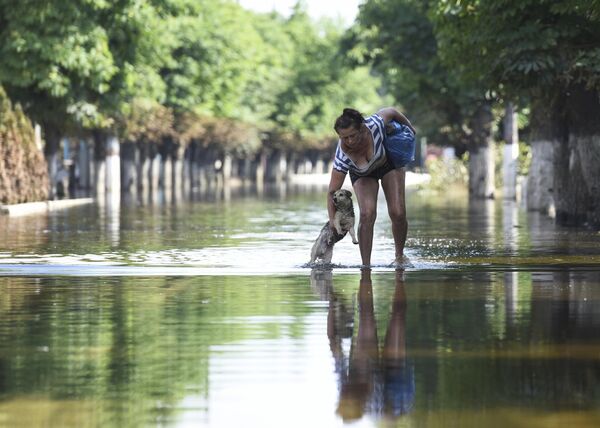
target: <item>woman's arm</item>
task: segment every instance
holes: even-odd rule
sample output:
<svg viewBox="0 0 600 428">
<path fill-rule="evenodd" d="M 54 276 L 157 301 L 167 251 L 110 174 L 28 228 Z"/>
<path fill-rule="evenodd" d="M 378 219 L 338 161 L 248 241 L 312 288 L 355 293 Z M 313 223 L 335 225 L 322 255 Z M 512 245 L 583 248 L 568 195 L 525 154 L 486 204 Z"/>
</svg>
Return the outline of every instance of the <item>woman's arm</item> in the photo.
<svg viewBox="0 0 600 428">
<path fill-rule="evenodd" d="M 339 171 L 334 168 L 331 173 L 330 183 L 327 194 L 327 207 L 330 225 L 333 225 L 333 220 L 335 213 L 335 207 L 334 202 L 332 197 L 334 192 L 341 188 L 345 180 L 346 174 Z"/>
<path fill-rule="evenodd" d="M 384 120 L 384 124 L 386 124 L 392 120 L 394 120 L 409 127 L 416 135 L 416 131 L 408 119 L 399 111 L 392 107 L 388 107 L 382 109 L 377 112 Z"/>
</svg>

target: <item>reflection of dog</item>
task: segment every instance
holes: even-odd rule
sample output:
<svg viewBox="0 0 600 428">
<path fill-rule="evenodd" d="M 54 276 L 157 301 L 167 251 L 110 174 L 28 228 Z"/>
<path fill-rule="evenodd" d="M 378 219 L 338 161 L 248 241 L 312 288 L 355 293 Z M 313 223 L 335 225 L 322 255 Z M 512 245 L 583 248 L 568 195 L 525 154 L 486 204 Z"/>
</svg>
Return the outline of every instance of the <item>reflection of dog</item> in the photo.
<svg viewBox="0 0 600 428">
<path fill-rule="evenodd" d="M 352 200 L 352 193 L 347 190 L 338 190 L 333 193 L 332 197 L 336 210 L 333 221 L 333 229 L 330 225 L 329 221 L 324 225 L 311 250 L 311 258 L 310 263 L 314 263 L 318 258 L 327 264 L 331 262 L 334 244 L 339 241 L 349 232 L 352 238 L 354 244 L 358 244 L 354 229 L 355 218 Z"/>
</svg>

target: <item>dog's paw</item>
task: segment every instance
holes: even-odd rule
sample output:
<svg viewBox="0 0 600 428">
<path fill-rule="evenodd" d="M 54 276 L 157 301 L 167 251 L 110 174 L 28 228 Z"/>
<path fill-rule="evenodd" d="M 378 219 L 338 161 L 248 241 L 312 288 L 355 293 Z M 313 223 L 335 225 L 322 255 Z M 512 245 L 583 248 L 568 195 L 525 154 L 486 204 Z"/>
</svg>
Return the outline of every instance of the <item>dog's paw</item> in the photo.
<svg viewBox="0 0 600 428">
<path fill-rule="evenodd" d="M 355 244 L 359 244 L 359 241 L 357 240 L 352 240 L 352 243 Z"/>
</svg>

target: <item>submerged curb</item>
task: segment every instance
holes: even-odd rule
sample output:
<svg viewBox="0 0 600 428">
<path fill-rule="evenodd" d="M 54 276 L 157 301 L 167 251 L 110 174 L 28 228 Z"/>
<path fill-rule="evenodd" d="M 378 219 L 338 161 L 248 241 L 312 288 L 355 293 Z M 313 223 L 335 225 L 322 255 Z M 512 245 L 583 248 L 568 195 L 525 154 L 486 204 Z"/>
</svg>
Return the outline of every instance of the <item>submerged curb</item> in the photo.
<svg viewBox="0 0 600 428">
<path fill-rule="evenodd" d="M 58 200 L 26 203 L 9 205 L 0 205 L 0 215 L 19 216 L 43 213 L 92 203 L 94 202 L 94 198 L 78 198 L 76 199 Z"/>
</svg>

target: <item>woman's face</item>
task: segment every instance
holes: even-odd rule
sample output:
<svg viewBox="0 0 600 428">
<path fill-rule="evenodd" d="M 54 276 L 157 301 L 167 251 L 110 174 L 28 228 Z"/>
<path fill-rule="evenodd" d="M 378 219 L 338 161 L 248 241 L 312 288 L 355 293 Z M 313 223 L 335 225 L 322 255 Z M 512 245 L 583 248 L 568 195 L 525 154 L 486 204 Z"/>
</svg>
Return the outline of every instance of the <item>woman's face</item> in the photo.
<svg viewBox="0 0 600 428">
<path fill-rule="evenodd" d="M 342 141 L 343 144 L 351 148 L 355 147 L 361 143 L 363 132 L 363 125 L 358 128 L 352 127 L 346 128 L 342 128 L 338 130 L 338 135 Z"/>
</svg>

